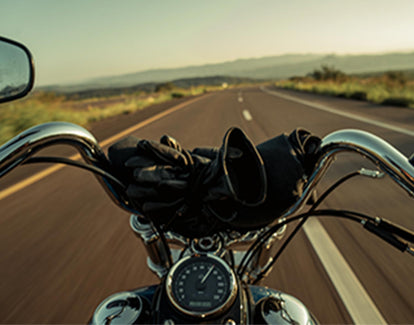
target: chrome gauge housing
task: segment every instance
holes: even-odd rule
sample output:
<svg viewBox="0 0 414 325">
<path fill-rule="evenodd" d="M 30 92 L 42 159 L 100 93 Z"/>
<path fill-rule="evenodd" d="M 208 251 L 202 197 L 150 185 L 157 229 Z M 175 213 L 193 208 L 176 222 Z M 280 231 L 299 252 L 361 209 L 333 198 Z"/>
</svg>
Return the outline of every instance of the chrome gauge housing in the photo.
<svg viewBox="0 0 414 325">
<path fill-rule="evenodd" d="M 176 263 L 171 269 L 167 277 L 166 286 L 166 290 L 169 300 L 175 308 L 186 315 L 201 318 L 217 315 L 227 310 L 233 303 L 237 295 L 238 286 L 235 274 L 229 266 L 222 260 L 216 256 L 207 254 L 208 255 L 196 255 L 186 257 Z"/>
</svg>

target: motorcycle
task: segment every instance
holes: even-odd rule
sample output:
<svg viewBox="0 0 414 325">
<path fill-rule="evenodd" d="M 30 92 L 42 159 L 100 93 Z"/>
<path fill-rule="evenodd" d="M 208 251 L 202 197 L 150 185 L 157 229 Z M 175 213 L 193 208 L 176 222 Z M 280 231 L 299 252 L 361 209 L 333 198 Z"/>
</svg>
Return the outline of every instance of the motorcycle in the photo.
<svg viewBox="0 0 414 325">
<path fill-rule="evenodd" d="M 90 324 L 138 324 L 142 323 L 171 324 L 183 323 L 246 324 L 318 324 L 317 319 L 300 300 L 286 293 L 258 285 L 269 273 L 280 255 L 298 231 L 310 217 L 332 217 L 343 218 L 359 223 L 362 227 L 402 252 L 414 255 L 414 233 L 385 219 L 347 210 L 318 209 L 319 205 L 335 189 L 350 178 L 360 175 L 372 178 L 381 178 L 385 173 L 410 195 L 414 197 L 414 156 L 407 158 L 387 142 L 372 134 L 359 130 L 340 130 L 325 136 L 318 144 L 311 166 L 301 179 L 301 189 L 292 202 L 247 227 L 239 227 L 237 218 L 220 202 L 214 201 L 213 212 L 225 219 L 219 228 L 194 231 L 186 226 L 167 227 L 168 219 L 160 222 L 142 213 L 143 209 L 134 203 L 122 177 L 122 171 L 114 170 L 114 161 L 107 157 L 92 134 L 80 126 L 62 122 L 52 122 L 33 127 L 21 133 L 0 147 L 0 178 L 22 164 L 45 162 L 71 165 L 93 172 L 113 202 L 123 209 L 131 213 L 130 224 L 132 230 L 142 242 L 148 255 L 147 262 L 149 269 L 161 279 L 159 284 L 111 295 L 99 304 L 90 320 Z M 0 79 L 0 103 L 25 96 L 33 87 L 34 69 L 30 52 L 22 44 L 0 37 L 0 53 L 2 69 L 7 67 L 7 79 Z M 314 194 L 316 187 L 337 155 L 343 152 L 351 152 L 369 159 L 377 166 L 378 170 L 361 169 L 343 177 L 317 198 Z M 85 162 L 83 163 L 62 157 L 32 157 L 39 151 L 54 144 L 68 144 L 77 149 Z M 233 154 L 225 147 L 234 137 L 245 140 L 237 131 L 231 130 L 224 139 L 224 158 L 217 160 L 224 171 L 224 181 L 231 190 L 235 182 L 230 169 L 233 159 L 226 159 Z M 270 168 L 275 168 L 268 159 L 265 172 L 259 160 L 257 179 L 268 173 L 268 182 L 261 183 L 256 204 L 251 204 L 246 211 L 254 214 L 257 208 L 266 199 L 266 192 L 273 190 Z M 206 164 L 210 169 L 211 162 L 223 152 L 214 150 L 204 155 L 210 157 Z M 287 224 L 298 221 L 294 229 L 287 237 Z M 179 148 L 172 138 L 167 140 L 171 147 Z M 299 213 L 306 205 L 312 205 L 307 212 Z M 186 211 L 180 217 L 185 220 L 191 213 Z"/>
</svg>

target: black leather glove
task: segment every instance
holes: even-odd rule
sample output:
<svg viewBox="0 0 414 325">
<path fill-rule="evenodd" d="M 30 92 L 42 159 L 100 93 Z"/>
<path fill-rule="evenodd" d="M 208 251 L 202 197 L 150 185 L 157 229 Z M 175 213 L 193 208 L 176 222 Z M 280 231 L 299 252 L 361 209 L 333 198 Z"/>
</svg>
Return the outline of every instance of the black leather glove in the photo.
<svg viewBox="0 0 414 325">
<path fill-rule="evenodd" d="M 109 153 L 110 160 L 116 163 L 115 168 L 120 168 L 124 170 L 121 176 L 128 185 L 127 194 L 137 209 L 157 223 L 171 225 L 173 229 L 190 237 L 198 237 L 213 233 L 220 227 L 225 227 L 227 221 L 232 220 L 236 215 L 235 211 L 237 206 L 254 206 L 263 202 L 266 194 L 266 180 L 263 162 L 255 147 L 243 132 L 236 128 L 230 128 L 223 139 L 223 144 L 218 150 L 214 150 L 215 154 L 209 157 L 182 149 L 180 145 L 172 138 L 167 136 L 162 137 L 160 142 L 136 139 L 136 148 L 134 153 L 127 147 L 135 140 L 129 139 L 117 144 L 110 148 Z M 119 159 L 119 154 L 123 155 L 123 159 Z"/>
<path fill-rule="evenodd" d="M 318 151 L 320 147 L 321 139 L 307 131 L 303 129 L 296 129 L 290 135 L 284 134 L 280 135 L 258 145 L 257 148 L 265 164 L 268 187 L 268 194 L 265 202 L 253 208 L 239 207 L 238 214 L 231 226 L 235 229 L 241 230 L 246 229 L 258 229 L 270 223 L 279 217 L 296 202 L 301 195 L 308 176 L 310 176 L 319 157 Z"/>
</svg>

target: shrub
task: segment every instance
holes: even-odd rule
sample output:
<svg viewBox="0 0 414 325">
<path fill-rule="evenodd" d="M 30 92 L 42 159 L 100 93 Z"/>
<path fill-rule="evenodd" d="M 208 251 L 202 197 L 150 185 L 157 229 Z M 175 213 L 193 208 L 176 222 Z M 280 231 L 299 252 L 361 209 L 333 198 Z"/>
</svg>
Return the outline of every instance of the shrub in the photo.
<svg viewBox="0 0 414 325">
<path fill-rule="evenodd" d="M 406 85 L 406 84 L 408 80 L 407 76 L 402 72 L 400 71 L 389 71 L 384 74 L 384 77 L 388 83 L 395 84 L 403 86 Z"/>
<path fill-rule="evenodd" d="M 172 82 L 167 82 L 165 83 L 161 83 L 156 85 L 155 88 L 155 92 L 167 92 L 173 90 L 175 86 L 174 85 Z"/>
<path fill-rule="evenodd" d="M 398 106 L 403 107 L 409 107 L 411 102 L 409 98 L 397 97 L 389 97 L 391 98 L 387 98 L 381 102 L 381 104 L 386 105 Z"/>
<path fill-rule="evenodd" d="M 348 98 L 358 100 L 367 100 L 367 93 L 364 91 L 357 91 L 350 93 L 348 96 Z"/>
<path fill-rule="evenodd" d="M 173 92 L 171 95 L 172 98 L 180 98 L 184 97 L 184 94 L 182 93 L 177 92 Z"/>
<path fill-rule="evenodd" d="M 325 65 L 321 65 L 321 69 L 316 69 L 307 76 L 309 76 L 318 81 L 329 81 L 327 80 L 338 81 L 342 80 L 344 81 L 347 77 L 345 73 L 337 69 L 332 66 Z"/>
</svg>

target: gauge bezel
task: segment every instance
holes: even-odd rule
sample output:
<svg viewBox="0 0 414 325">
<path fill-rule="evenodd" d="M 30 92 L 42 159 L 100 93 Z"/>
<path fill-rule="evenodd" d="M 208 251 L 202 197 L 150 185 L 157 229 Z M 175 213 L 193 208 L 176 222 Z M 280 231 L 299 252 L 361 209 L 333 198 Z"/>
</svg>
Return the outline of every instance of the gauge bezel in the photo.
<svg viewBox="0 0 414 325">
<path fill-rule="evenodd" d="M 188 256 L 184 258 L 179 261 L 172 267 L 167 276 L 166 285 L 166 290 L 169 300 L 177 310 L 189 316 L 203 318 L 213 316 L 221 313 L 227 310 L 227 308 L 231 306 L 235 300 L 238 292 L 238 287 L 236 277 L 232 269 L 228 265 L 228 264 L 218 257 L 214 255 L 208 254 L 203 254 L 199 255 L 194 255 Z M 212 310 L 206 311 L 198 311 L 190 310 L 180 305 L 173 293 L 172 287 L 175 274 L 178 268 L 189 260 L 195 258 L 209 258 L 220 264 L 223 267 L 230 277 L 228 295 L 227 299 L 220 305 Z"/>
</svg>

